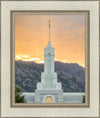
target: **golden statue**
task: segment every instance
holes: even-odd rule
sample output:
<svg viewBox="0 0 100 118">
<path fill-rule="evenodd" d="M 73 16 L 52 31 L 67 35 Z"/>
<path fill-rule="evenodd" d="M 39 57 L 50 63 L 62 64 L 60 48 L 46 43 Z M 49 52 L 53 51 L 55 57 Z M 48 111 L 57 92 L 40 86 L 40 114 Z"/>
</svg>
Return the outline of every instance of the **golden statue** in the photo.
<svg viewBox="0 0 100 118">
<path fill-rule="evenodd" d="M 49 28 L 50 26 L 50 22 L 51 22 L 49 18 Z"/>
</svg>

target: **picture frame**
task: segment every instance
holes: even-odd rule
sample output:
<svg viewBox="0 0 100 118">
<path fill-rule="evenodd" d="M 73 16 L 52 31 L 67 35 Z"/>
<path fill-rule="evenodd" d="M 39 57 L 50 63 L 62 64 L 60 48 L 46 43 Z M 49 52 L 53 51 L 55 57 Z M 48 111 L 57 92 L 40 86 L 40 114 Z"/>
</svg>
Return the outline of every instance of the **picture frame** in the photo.
<svg viewBox="0 0 100 118">
<path fill-rule="evenodd" d="M 100 97 L 99 92 L 100 88 L 99 87 L 99 39 L 99 4 L 100 0 L 88 1 L 59 1 L 5 1 L 1 0 L 1 105 L 1 118 L 4 117 L 56 117 L 90 117 L 100 117 L 100 111 L 99 106 L 100 108 L 99 97 Z M 87 76 L 88 78 L 86 82 L 86 97 L 87 101 L 86 104 L 71 104 L 63 105 L 65 104 L 55 105 L 50 104 L 48 105 L 44 105 L 36 104 L 38 105 L 24 104 L 14 104 L 14 85 L 14 80 L 13 82 L 14 74 L 14 63 L 13 65 L 15 51 L 14 50 L 14 36 L 12 32 L 14 27 L 14 22 L 12 22 L 15 13 L 19 14 L 19 12 L 24 13 L 34 12 L 35 13 L 43 13 L 47 11 L 48 14 L 48 12 L 60 12 L 64 11 L 76 13 L 84 13 L 88 14 L 87 17 L 88 25 L 86 32 L 86 39 L 87 37 L 89 42 L 85 45 L 88 47 L 86 53 L 86 65 L 88 65 L 86 69 Z M 95 15 L 96 19 L 93 17 Z M 95 76 L 95 81 L 94 79 Z M 96 104 L 95 102 L 96 99 Z M 40 114 L 37 113 L 39 112 Z"/>
<path fill-rule="evenodd" d="M 84 15 L 86 24 L 84 25 L 86 25 L 85 28 L 85 32 L 88 32 L 87 34 L 89 34 L 89 13 L 88 11 L 11 11 L 11 51 L 10 50 L 11 54 L 11 72 L 12 74 L 10 82 L 11 82 L 11 106 L 14 107 L 59 107 L 57 106 L 62 107 L 81 107 L 79 106 L 88 107 L 89 105 L 89 35 L 86 36 L 85 47 L 87 48 L 85 49 L 86 55 L 87 55 L 85 60 L 86 60 L 85 66 L 86 65 L 85 69 L 86 67 L 85 72 L 85 79 L 86 77 L 85 81 L 86 85 L 85 83 L 86 102 L 84 103 L 71 103 L 67 104 L 69 103 L 64 104 L 60 103 L 62 104 L 38 104 L 34 103 L 36 104 L 33 103 L 29 104 L 31 103 L 27 104 L 29 103 L 25 104 L 27 103 L 16 104 L 15 101 L 15 88 L 14 90 L 15 86 L 15 49 L 14 51 L 15 47 L 15 40 L 14 42 L 15 36 L 15 26 L 13 25 L 12 24 L 15 24 L 15 16 L 18 15 L 41 15 L 39 14 L 44 15 L 51 14 L 55 15 L 54 14 L 58 15 L 62 14 L 61 15 L 73 14 Z"/>
</svg>

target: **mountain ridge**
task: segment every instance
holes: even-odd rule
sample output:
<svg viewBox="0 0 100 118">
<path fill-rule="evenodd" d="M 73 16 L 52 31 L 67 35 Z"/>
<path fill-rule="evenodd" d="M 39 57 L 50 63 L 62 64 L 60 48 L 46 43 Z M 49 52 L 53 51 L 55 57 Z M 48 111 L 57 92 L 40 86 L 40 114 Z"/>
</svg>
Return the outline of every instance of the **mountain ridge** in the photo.
<svg viewBox="0 0 100 118">
<path fill-rule="evenodd" d="M 55 72 L 57 72 L 58 77 L 58 81 L 61 82 L 62 82 L 62 87 L 64 92 L 84 92 L 85 90 L 85 68 L 81 66 L 76 63 L 64 63 L 57 61 L 55 63 Z M 36 84 L 41 81 L 41 72 L 45 71 L 44 70 L 44 64 L 39 64 L 33 61 L 29 62 L 25 62 L 20 60 L 21 61 L 15 61 L 15 87 L 19 86 L 21 88 L 22 92 L 34 92 L 34 91 L 36 88 Z"/>
</svg>

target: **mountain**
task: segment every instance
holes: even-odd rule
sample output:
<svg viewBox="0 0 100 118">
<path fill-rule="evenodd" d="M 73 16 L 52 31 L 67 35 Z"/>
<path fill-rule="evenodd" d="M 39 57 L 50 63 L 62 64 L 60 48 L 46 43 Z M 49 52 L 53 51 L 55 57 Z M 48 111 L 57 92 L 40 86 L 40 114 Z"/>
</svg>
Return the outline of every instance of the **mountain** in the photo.
<svg viewBox="0 0 100 118">
<path fill-rule="evenodd" d="M 58 77 L 58 81 L 61 82 L 62 82 L 62 87 L 64 92 L 84 92 L 85 90 L 85 68 L 82 67 L 75 63 L 69 63 L 55 62 L 55 72 L 57 72 Z M 44 64 L 38 64 L 32 61 L 32 62 L 16 61 L 15 62 L 15 87 L 19 86 L 21 88 L 22 92 L 33 92 L 36 88 L 37 81 L 38 82 L 40 82 L 41 75 L 41 72 L 45 71 L 44 70 Z"/>
</svg>

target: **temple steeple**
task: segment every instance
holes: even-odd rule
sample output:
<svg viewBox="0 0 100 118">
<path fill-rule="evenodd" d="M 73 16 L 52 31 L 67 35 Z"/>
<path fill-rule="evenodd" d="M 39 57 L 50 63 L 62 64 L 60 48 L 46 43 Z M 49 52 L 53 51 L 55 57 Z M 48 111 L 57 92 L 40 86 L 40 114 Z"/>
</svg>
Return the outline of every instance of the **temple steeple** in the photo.
<svg viewBox="0 0 100 118">
<path fill-rule="evenodd" d="M 49 37 L 48 46 L 51 46 L 50 35 L 50 30 L 51 22 L 49 18 Z"/>
<path fill-rule="evenodd" d="M 45 103 L 47 101 L 48 104 L 47 98 L 48 100 L 48 96 L 50 99 L 50 95 L 51 97 L 52 95 L 50 103 L 62 103 L 63 101 L 63 95 L 62 84 L 59 82 L 57 82 L 57 74 L 54 70 L 54 58 L 55 54 L 54 47 L 51 46 L 50 37 L 50 19 L 49 22 L 49 39 L 47 47 L 44 48 L 44 72 L 41 73 L 41 82 L 38 82 L 37 85 L 37 89 L 35 91 L 35 103 Z"/>
</svg>

